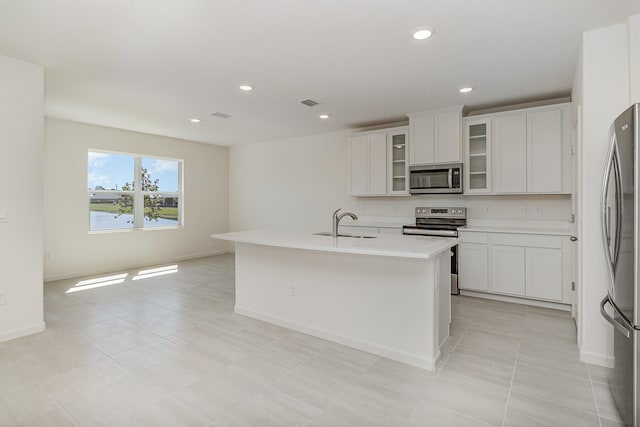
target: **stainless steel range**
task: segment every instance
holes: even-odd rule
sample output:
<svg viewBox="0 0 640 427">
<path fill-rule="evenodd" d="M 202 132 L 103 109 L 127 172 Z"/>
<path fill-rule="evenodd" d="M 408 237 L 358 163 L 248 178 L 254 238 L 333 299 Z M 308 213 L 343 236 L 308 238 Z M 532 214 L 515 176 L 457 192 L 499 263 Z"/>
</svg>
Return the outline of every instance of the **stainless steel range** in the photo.
<svg viewBox="0 0 640 427">
<path fill-rule="evenodd" d="M 456 207 L 447 208 L 437 207 L 417 207 L 415 210 L 416 221 L 414 225 L 407 225 L 403 226 L 403 235 L 409 235 L 447 237 L 458 237 L 458 227 L 462 227 L 466 225 L 466 208 Z M 459 295 L 458 280 L 458 249 L 455 245 L 451 250 L 451 294 Z"/>
</svg>

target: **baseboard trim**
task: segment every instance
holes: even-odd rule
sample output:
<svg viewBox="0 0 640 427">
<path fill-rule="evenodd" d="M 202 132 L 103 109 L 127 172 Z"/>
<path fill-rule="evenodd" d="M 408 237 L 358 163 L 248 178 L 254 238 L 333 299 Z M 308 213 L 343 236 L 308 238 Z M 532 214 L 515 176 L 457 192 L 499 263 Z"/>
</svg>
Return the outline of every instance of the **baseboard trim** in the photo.
<svg viewBox="0 0 640 427">
<path fill-rule="evenodd" d="M 207 252 L 156 260 L 148 263 L 138 263 L 116 266 L 103 270 L 95 270 L 74 272 L 56 275 L 48 275 L 44 277 L 44 281 L 47 282 L 75 278 L 90 275 L 96 275 L 131 269 L 146 267 L 154 265 L 173 262 L 177 262 L 206 257 L 234 253 L 228 249 L 221 249 Z"/>
<path fill-rule="evenodd" d="M 580 360 L 585 363 L 596 365 L 609 368 L 614 368 L 614 358 L 611 356 L 603 354 L 588 352 L 580 350 Z"/>
<path fill-rule="evenodd" d="M 550 308 L 565 311 L 571 311 L 571 305 L 530 299 L 525 298 L 513 297 L 502 295 L 491 294 L 466 290 L 460 290 L 460 295 L 469 296 L 500 301 L 510 302 L 520 304 L 546 308 Z"/>
<path fill-rule="evenodd" d="M 8 341 L 14 339 L 19 338 L 41 332 L 45 330 L 46 326 L 46 322 L 42 322 L 37 324 L 23 328 L 20 328 L 8 331 L 0 331 L 0 342 Z"/>
<path fill-rule="evenodd" d="M 280 318 L 235 305 L 234 310 L 235 313 L 260 320 L 330 341 L 400 362 L 423 369 L 434 371 L 437 363 L 441 356 L 440 349 L 434 359 L 425 358 L 368 342 L 333 333 L 329 331 L 312 327 L 307 325 L 296 323 Z"/>
</svg>

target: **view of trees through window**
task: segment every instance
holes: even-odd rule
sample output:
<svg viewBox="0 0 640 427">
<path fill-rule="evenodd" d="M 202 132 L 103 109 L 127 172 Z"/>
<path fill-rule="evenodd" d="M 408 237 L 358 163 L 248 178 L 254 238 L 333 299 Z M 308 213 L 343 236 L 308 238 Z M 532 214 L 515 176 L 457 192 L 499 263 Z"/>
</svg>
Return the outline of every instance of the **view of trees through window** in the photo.
<svg viewBox="0 0 640 427">
<path fill-rule="evenodd" d="M 101 230 L 158 227 L 175 226 L 180 225 L 182 161 L 174 159 L 164 159 L 95 151 L 88 151 L 88 178 L 90 230 Z"/>
</svg>

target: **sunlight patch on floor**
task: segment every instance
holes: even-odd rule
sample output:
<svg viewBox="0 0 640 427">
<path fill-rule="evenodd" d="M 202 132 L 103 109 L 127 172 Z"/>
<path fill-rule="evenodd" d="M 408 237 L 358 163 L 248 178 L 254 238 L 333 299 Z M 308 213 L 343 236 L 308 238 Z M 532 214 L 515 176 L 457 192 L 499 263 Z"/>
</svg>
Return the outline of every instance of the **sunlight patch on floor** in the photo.
<svg viewBox="0 0 640 427">
<path fill-rule="evenodd" d="M 84 280 L 80 281 L 73 287 L 66 291 L 66 293 L 71 293 L 91 289 L 123 283 L 127 277 L 129 273 L 122 273 L 124 274 L 119 274 Z"/>
<path fill-rule="evenodd" d="M 150 278 L 164 275 L 173 274 L 178 272 L 178 265 L 172 265 L 166 266 L 150 269 L 144 270 L 139 271 L 137 275 L 132 278 L 133 281 L 137 280 Z"/>
</svg>

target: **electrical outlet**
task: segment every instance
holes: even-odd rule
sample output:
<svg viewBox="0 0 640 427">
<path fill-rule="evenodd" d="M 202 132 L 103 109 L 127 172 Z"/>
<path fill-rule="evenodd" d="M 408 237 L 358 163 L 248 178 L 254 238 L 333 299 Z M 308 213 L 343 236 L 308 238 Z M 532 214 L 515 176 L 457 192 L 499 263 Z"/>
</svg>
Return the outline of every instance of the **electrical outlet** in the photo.
<svg viewBox="0 0 640 427">
<path fill-rule="evenodd" d="M 521 215 L 525 215 L 526 211 L 526 207 L 524 206 L 519 206 L 519 211 Z"/>
<path fill-rule="evenodd" d="M 535 207 L 534 211 L 534 215 L 538 217 L 541 216 L 542 212 L 542 208 L 540 207 Z"/>
<path fill-rule="evenodd" d="M 0 305 L 4 305 L 5 303 L 5 299 L 4 292 L 0 292 Z"/>
<path fill-rule="evenodd" d="M 295 284 L 291 286 L 291 296 L 297 296 L 297 285 Z"/>
</svg>

